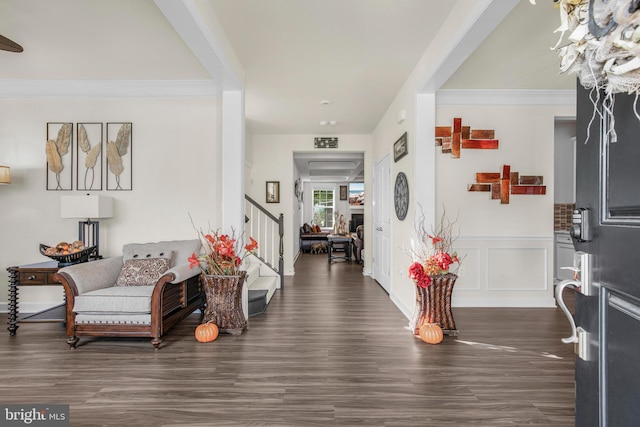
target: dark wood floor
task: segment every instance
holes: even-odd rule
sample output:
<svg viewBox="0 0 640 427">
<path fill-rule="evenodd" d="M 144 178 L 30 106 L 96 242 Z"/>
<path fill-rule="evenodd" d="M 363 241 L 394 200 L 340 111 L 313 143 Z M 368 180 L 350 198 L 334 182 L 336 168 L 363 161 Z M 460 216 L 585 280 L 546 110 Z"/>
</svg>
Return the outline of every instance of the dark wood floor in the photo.
<svg viewBox="0 0 640 427">
<path fill-rule="evenodd" d="M 250 330 L 239 338 L 224 334 L 213 343 L 197 343 L 192 335 L 200 316 L 192 315 L 167 334 L 161 351 L 154 351 L 147 339 L 82 338 L 77 349 L 69 351 L 61 324 L 22 323 L 15 337 L 0 333 L 0 403 L 70 403 L 71 425 L 166 426 L 299 426 L 332 425 L 395 426 L 540 425 L 567 426 L 574 425 L 574 358 L 571 346 L 561 344 L 560 339 L 569 335 L 568 324 L 559 309 L 517 309 L 453 308 L 459 337 L 446 337 L 440 345 L 427 345 L 408 333 L 407 321 L 376 282 L 362 275 L 360 266 L 339 262 L 328 266 L 326 256 L 303 254 L 296 263 L 296 277 L 286 279 L 286 290 L 275 295 L 266 313 L 250 318 Z"/>
</svg>

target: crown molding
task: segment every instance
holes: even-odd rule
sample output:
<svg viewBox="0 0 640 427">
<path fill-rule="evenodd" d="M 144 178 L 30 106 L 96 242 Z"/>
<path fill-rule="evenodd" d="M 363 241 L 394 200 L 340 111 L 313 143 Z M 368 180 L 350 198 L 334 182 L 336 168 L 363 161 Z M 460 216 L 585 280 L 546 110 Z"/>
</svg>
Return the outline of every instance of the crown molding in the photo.
<svg viewBox="0 0 640 427">
<path fill-rule="evenodd" d="M 545 105 L 576 105 L 576 90 L 463 90 L 447 89 L 445 90 L 439 90 L 436 94 L 436 105 Z"/>
<path fill-rule="evenodd" d="M 20 98 L 25 97 L 179 97 L 214 96 L 219 94 L 219 89 L 213 80 L 41 80 L 8 79 L 0 81 L 0 97 Z"/>
</svg>

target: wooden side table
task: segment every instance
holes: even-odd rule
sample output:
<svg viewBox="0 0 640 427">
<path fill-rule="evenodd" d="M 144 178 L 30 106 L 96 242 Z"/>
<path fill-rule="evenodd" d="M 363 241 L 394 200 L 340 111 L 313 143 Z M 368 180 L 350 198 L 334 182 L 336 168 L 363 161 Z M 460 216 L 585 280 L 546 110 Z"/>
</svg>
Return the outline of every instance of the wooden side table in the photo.
<svg viewBox="0 0 640 427">
<path fill-rule="evenodd" d="M 7 268 L 9 275 L 9 314 L 8 329 L 11 336 L 15 335 L 18 328 L 17 322 L 65 322 L 65 303 L 30 315 L 19 318 L 18 295 L 18 288 L 21 286 L 62 286 L 52 278 L 59 269 L 57 260 L 19 266 L 15 266 Z"/>
<path fill-rule="evenodd" d="M 350 263 L 351 261 L 352 240 L 350 236 L 346 236 L 332 235 L 331 234 L 327 236 L 328 242 L 328 262 L 330 263 L 334 260 L 339 259 L 343 259 Z M 334 254 L 334 244 L 344 244 L 344 251 L 345 251 L 343 256 L 338 256 Z"/>
</svg>

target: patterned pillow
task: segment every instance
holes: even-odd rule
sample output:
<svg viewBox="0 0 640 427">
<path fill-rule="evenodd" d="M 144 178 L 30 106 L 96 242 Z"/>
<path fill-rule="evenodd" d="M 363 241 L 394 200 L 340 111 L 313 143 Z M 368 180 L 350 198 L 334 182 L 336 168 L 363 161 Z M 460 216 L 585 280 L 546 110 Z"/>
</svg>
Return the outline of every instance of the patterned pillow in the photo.
<svg viewBox="0 0 640 427">
<path fill-rule="evenodd" d="M 167 258 L 137 258 L 126 260 L 114 286 L 153 286 L 166 271 L 170 268 L 171 262 L 171 253 L 169 253 Z"/>
<path fill-rule="evenodd" d="M 306 233 L 311 233 L 312 231 L 311 227 L 308 223 L 304 223 L 306 224 L 303 224 L 303 232 Z"/>
</svg>

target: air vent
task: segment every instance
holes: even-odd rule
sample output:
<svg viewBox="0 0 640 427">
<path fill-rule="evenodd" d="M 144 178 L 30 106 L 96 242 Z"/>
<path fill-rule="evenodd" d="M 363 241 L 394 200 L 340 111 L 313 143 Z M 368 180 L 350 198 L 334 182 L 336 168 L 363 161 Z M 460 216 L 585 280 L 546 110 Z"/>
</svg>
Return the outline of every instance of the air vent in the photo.
<svg viewBox="0 0 640 427">
<path fill-rule="evenodd" d="M 338 148 L 338 137 L 315 137 L 314 140 L 314 148 Z"/>
</svg>

